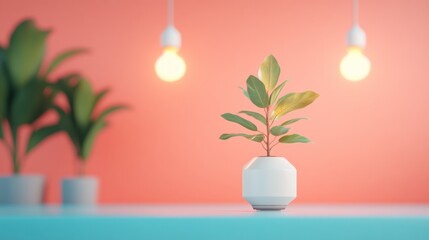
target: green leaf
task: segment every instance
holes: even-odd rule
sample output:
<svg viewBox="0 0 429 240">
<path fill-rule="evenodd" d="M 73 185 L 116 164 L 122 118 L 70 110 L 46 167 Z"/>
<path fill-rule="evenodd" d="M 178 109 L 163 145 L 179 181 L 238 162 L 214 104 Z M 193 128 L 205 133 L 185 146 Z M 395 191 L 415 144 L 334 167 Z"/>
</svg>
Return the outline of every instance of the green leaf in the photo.
<svg viewBox="0 0 429 240">
<path fill-rule="evenodd" d="M 252 141 L 258 142 L 262 142 L 264 138 L 264 135 L 262 134 L 251 135 L 242 133 L 237 133 L 239 134 L 222 134 L 220 137 L 221 140 L 226 140 L 232 137 L 236 137 L 239 136 L 244 137 Z"/>
<path fill-rule="evenodd" d="M 9 84 L 2 68 L 1 61 L 0 62 L 0 121 L 5 118 L 7 117 L 9 98 L 10 91 Z"/>
<path fill-rule="evenodd" d="M 298 134 L 293 134 L 291 135 L 287 135 L 280 138 L 279 141 L 281 143 L 299 143 L 297 142 L 303 143 L 307 143 L 311 141 L 307 138 Z"/>
<path fill-rule="evenodd" d="M 97 120 L 104 121 L 105 118 L 112 113 L 119 110 L 127 109 L 129 107 L 121 105 L 115 105 L 117 106 L 112 106 L 108 108 L 101 112 L 99 116 L 98 115 Z"/>
<path fill-rule="evenodd" d="M 2 119 L 1 121 L 0 119 L 0 139 L 4 139 L 3 122 Z"/>
<path fill-rule="evenodd" d="M 270 129 L 271 134 L 275 136 L 279 136 L 285 134 L 289 131 L 289 128 L 288 128 L 281 126 L 275 126 Z"/>
<path fill-rule="evenodd" d="M 73 111 L 77 124 L 82 131 L 86 130 L 90 123 L 95 101 L 95 97 L 92 90 L 91 86 L 88 80 L 80 78 L 75 91 L 75 95 L 73 99 Z"/>
<path fill-rule="evenodd" d="M 282 116 L 294 110 L 300 109 L 305 107 L 312 103 L 312 102 L 320 95 L 312 91 L 304 91 L 306 92 L 298 93 L 290 93 L 279 99 L 276 106 L 274 110 L 274 116 L 277 118 Z"/>
<path fill-rule="evenodd" d="M 306 118 L 296 118 L 288 120 L 281 124 L 281 126 L 285 126 L 296 122 L 303 119 L 308 119 Z"/>
<path fill-rule="evenodd" d="M 118 105 L 117 106 L 113 106 L 106 109 L 100 114 L 96 120 L 92 122 L 88 131 L 83 140 L 82 144 L 81 153 L 80 155 L 84 161 L 87 159 L 92 149 L 93 143 L 97 134 L 107 125 L 105 121 L 105 118 L 112 113 L 127 108 L 126 106 Z"/>
<path fill-rule="evenodd" d="M 241 89 L 243 94 L 248 98 L 250 99 L 248 92 L 243 88 L 241 86 L 240 89 Z"/>
<path fill-rule="evenodd" d="M 46 39 L 48 35 L 49 31 L 43 31 L 37 28 L 32 20 L 25 20 L 19 24 L 11 35 L 9 46 L 6 53 L 6 58 L 7 64 L 12 80 L 14 87 L 21 88 L 28 82 L 38 74 L 44 56 Z"/>
<path fill-rule="evenodd" d="M 70 58 L 76 55 L 83 53 L 87 51 L 86 49 L 71 49 L 73 50 L 68 50 L 60 54 L 54 58 L 52 62 L 51 62 L 44 75 L 45 76 L 49 75 L 49 74 L 57 68 L 61 63 Z"/>
<path fill-rule="evenodd" d="M 94 102 L 94 107 L 98 104 L 101 99 L 105 97 L 104 96 L 109 92 L 109 89 L 105 89 L 96 94 Z"/>
<path fill-rule="evenodd" d="M 257 127 L 251 122 L 237 115 L 229 113 L 226 113 L 221 115 L 225 120 L 237 123 L 246 128 L 253 131 L 257 131 Z"/>
<path fill-rule="evenodd" d="M 52 105 L 51 108 L 56 111 L 59 115 L 61 128 L 66 132 L 74 146 L 78 155 L 79 155 L 81 146 L 79 139 L 79 129 L 75 125 L 70 114 L 65 113 L 64 110 L 59 107 L 55 105 Z"/>
<path fill-rule="evenodd" d="M 269 106 L 269 101 L 267 93 L 264 85 L 259 79 L 252 75 L 250 76 L 249 76 L 246 82 L 247 84 L 247 91 L 252 102 L 254 104 L 258 107 L 263 108 Z"/>
<path fill-rule="evenodd" d="M 14 127 L 18 127 L 19 125 L 31 123 L 38 119 L 44 112 L 45 108 L 46 100 L 43 92 L 46 86 L 44 82 L 36 80 L 30 82 L 26 85 L 19 91 L 17 93 L 12 100 L 11 110 L 10 117 L 11 123 Z"/>
<path fill-rule="evenodd" d="M 270 105 L 273 105 L 276 101 L 278 97 L 278 96 L 283 88 L 286 82 L 286 81 L 282 83 L 274 89 L 270 96 Z"/>
<path fill-rule="evenodd" d="M 265 125 L 267 124 L 265 117 L 259 113 L 251 111 L 241 111 L 238 113 L 243 113 L 256 119 Z"/>
<path fill-rule="evenodd" d="M 4 57 L 5 53 L 5 48 L 4 47 L 0 45 L 0 62 L 1 64 Z"/>
<path fill-rule="evenodd" d="M 58 81 L 53 84 L 53 87 L 62 92 L 66 95 L 68 102 L 70 105 L 71 109 L 73 109 L 74 96 L 77 85 L 78 79 L 80 78 L 80 74 L 72 73 L 60 78 Z"/>
<path fill-rule="evenodd" d="M 89 129 L 89 130 L 83 141 L 82 146 L 80 157 L 84 160 L 87 160 L 89 156 L 93 146 L 96 135 L 106 126 L 106 123 L 102 120 L 98 120 L 94 122 L 93 123 Z"/>
<path fill-rule="evenodd" d="M 55 125 L 46 126 L 33 131 L 29 139 L 27 146 L 26 152 L 27 154 L 31 152 L 36 146 L 48 137 L 63 130 L 60 124 L 53 124 Z"/>
<path fill-rule="evenodd" d="M 271 55 L 269 55 L 269 56 L 265 58 L 262 64 L 259 69 L 258 74 L 260 79 L 261 79 L 265 86 L 268 91 L 270 91 L 276 87 L 280 73 L 280 67 L 276 59 Z"/>
</svg>

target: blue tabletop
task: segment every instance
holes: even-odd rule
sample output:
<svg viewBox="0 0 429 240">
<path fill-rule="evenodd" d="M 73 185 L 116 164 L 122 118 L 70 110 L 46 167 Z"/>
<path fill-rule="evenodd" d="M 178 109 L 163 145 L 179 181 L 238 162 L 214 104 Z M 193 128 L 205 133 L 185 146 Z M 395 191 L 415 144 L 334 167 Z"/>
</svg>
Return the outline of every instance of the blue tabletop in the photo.
<svg viewBox="0 0 429 240">
<path fill-rule="evenodd" d="M 315 239 L 319 240 L 328 239 L 414 239 L 429 239 L 429 205 L 291 205 L 283 212 L 261 212 L 253 211 L 248 205 L 140 205 L 132 206 L 66 207 L 55 206 L 33 207 L 0 207 L 0 240 L 41 239 L 68 239 L 116 239 L 120 240 L 141 239 L 244 239 L 248 240 L 259 239 Z"/>
</svg>

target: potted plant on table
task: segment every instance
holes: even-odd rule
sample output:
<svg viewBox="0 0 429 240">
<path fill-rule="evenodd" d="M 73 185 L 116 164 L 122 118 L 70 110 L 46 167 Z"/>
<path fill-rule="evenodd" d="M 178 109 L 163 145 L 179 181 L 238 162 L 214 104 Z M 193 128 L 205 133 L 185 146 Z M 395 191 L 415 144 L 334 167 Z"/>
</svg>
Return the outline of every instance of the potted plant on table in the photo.
<svg viewBox="0 0 429 240">
<path fill-rule="evenodd" d="M 66 110 L 58 106 L 54 106 L 54 108 L 60 116 L 57 127 L 67 134 L 76 152 L 77 160 L 76 177 L 66 178 L 62 180 L 62 198 L 63 204 L 70 205 L 93 205 L 97 203 L 98 189 L 98 178 L 86 175 L 86 166 L 97 134 L 107 126 L 106 117 L 116 111 L 126 108 L 125 106 L 117 105 L 109 107 L 97 115 L 94 112 L 100 102 L 106 95 L 108 91 L 104 90 L 94 94 L 89 81 L 78 75 L 70 75 L 69 77 L 61 79 L 55 86 L 66 96 L 68 106 Z"/>
<path fill-rule="evenodd" d="M 52 71 L 63 61 L 81 52 L 79 49 L 65 52 L 59 55 L 50 63 L 46 69 L 41 68 L 45 54 L 46 42 L 49 32 L 37 28 L 33 20 L 27 19 L 18 24 L 11 35 L 8 47 L 0 46 L 0 140 L 10 154 L 13 176 L 0 176 L 0 204 L 9 204 L 30 205 L 42 203 L 44 185 L 45 181 L 43 175 L 21 175 L 22 166 L 27 155 L 41 142 L 48 136 L 56 133 L 59 129 L 50 129 L 41 132 L 37 126 L 37 120 L 47 112 L 56 94 L 48 80 Z M 26 153 L 20 152 L 22 142 L 20 130 L 25 127 L 32 127 L 31 136 L 26 144 Z"/>
<path fill-rule="evenodd" d="M 289 134 L 290 125 L 305 118 L 296 118 L 287 120 L 278 124 L 278 121 L 288 113 L 305 107 L 312 103 L 319 95 L 312 91 L 308 91 L 297 93 L 288 93 L 282 97 L 278 98 L 286 82 L 278 84 L 278 80 L 280 73 L 280 67 L 274 57 L 270 54 L 264 61 L 260 67 L 258 72 L 259 78 L 252 75 L 249 76 L 246 82 L 248 90 L 242 89 L 245 96 L 257 107 L 263 109 L 263 114 L 252 111 L 241 111 L 238 113 L 247 115 L 253 118 L 262 124 L 262 128 L 258 128 L 254 123 L 236 114 L 226 113 L 221 116 L 226 120 L 236 123 L 253 132 L 251 134 L 241 133 L 235 133 L 223 134 L 219 137 L 222 141 L 234 137 L 243 137 L 249 140 L 260 143 L 265 151 L 267 155 L 253 158 L 249 163 L 244 166 L 242 176 L 242 185 L 243 197 L 251 204 L 254 209 L 261 210 L 282 210 L 292 201 L 296 198 L 296 169 L 285 157 L 272 156 L 272 150 L 278 143 L 306 143 L 311 141 L 307 138 L 298 134 Z"/>
</svg>

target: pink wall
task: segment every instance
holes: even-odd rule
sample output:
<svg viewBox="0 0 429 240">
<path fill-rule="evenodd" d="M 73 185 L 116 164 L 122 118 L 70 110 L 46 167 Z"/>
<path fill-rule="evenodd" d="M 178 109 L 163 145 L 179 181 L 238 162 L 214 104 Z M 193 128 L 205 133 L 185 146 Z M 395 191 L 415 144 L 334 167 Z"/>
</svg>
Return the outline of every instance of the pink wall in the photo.
<svg viewBox="0 0 429 240">
<path fill-rule="evenodd" d="M 105 203 L 172 202 L 241 202 L 241 168 L 251 157 L 264 154 L 257 144 L 238 139 L 224 142 L 217 139 L 222 132 L 241 130 L 220 118 L 221 113 L 253 108 L 241 94 L 237 86 L 243 86 L 248 75 L 255 74 L 259 65 L 265 56 L 271 53 L 276 56 L 282 67 L 281 79 L 291 79 L 286 88 L 290 91 L 315 90 L 322 95 L 310 108 L 291 114 L 295 116 L 309 116 L 311 121 L 296 123 L 294 130 L 311 138 L 314 144 L 283 145 L 277 148 L 274 154 L 286 156 L 299 170 L 299 196 L 297 202 L 429 202 L 429 60 L 429 0 L 361 0 L 361 23 L 368 36 L 367 54 L 372 62 L 373 70 L 367 79 L 358 83 L 345 81 L 339 76 L 338 63 L 346 52 L 345 35 L 351 23 L 351 1 L 337 0 L 316 1 L 304 0 L 274 1 L 225 0 L 215 1 L 176 0 L 176 24 L 183 37 L 182 54 L 188 65 L 188 71 L 184 79 L 174 84 L 164 83 L 157 79 L 154 72 L 154 62 L 161 53 L 159 38 L 165 24 L 166 2 L 157 0 L 18 0 L 10 1 L 2 0 L 0 6 L 0 42 L 4 44 L 14 25 L 22 18 L 32 16 L 43 27 L 50 27 L 55 30 L 49 40 L 48 58 L 64 49 L 79 46 L 91 48 L 91 53 L 65 64 L 57 73 L 78 69 L 92 79 L 97 90 L 107 86 L 114 88 L 106 104 L 116 102 L 130 103 L 133 109 L 110 117 L 110 128 L 100 135 L 90 160 L 88 172 L 100 176 L 102 182 L 101 201 Z M 59 179 L 73 173 L 73 151 L 65 135 L 58 135 L 43 143 L 27 160 L 24 172 L 46 174 L 49 178 L 48 202 L 59 201 Z M 8 173 L 10 165 L 5 150 L 1 145 L 0 174 Z"/>
</svg>

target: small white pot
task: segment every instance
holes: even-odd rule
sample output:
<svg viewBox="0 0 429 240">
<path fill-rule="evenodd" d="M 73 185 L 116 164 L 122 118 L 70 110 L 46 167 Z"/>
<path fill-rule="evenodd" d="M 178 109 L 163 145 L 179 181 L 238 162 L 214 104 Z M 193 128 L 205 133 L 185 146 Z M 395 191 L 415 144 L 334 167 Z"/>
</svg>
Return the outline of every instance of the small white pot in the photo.
<svg viewBox="0 0 429 240">
<path fill-rule="evenodd" d="M 14 175 L 12 176 L 0 177 L 0 205 L 39 205 L 43 203 L 44 193 L 45 180 L 44 176 L 40 175 Z"/>
<path fill-rule="evenodd" d="M 256 157 L 243 167 L 242 184 L 242 188 L 243 198 L 252 205 L 255 210 L 281 210 L 285 209 L 287 205 L 295 199 L 297 195 L 297 175 L 296 168 L 286 159 L 282 157 Z"/>
<path fill-rule="evenodd" d="M 62 181 L 62 203 L 65 205 L 76 205 L 83 206 L 94 205 L 97 203 L 98 193 L 98 179 L 94 177 L 90 177 L 84 176 L 86 177 L 80 177 L 64 178 Z"/>
</svg>

